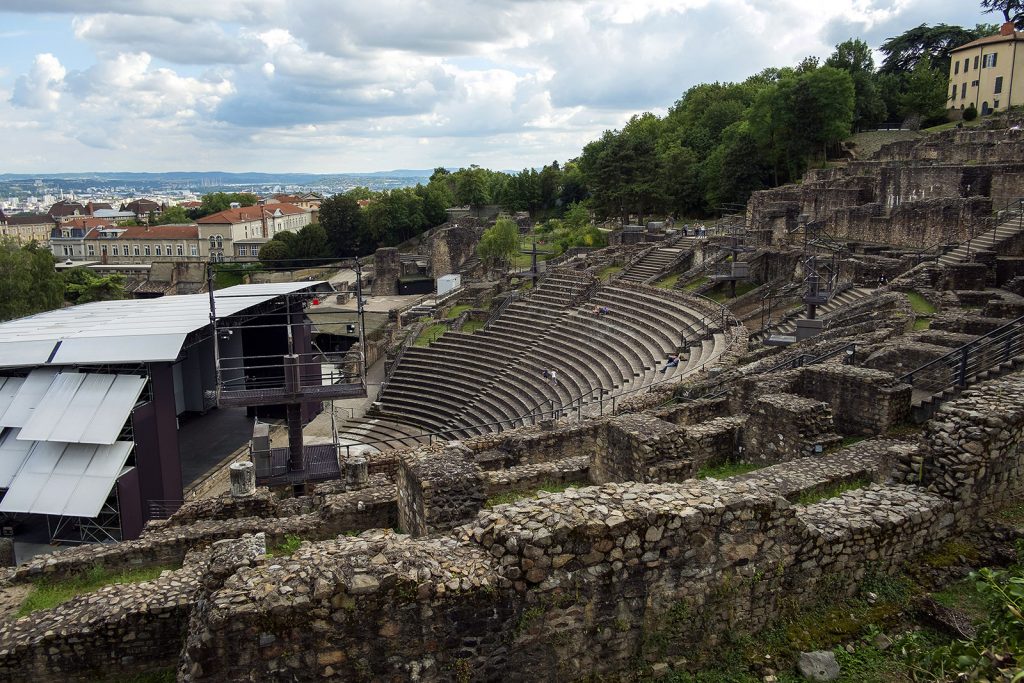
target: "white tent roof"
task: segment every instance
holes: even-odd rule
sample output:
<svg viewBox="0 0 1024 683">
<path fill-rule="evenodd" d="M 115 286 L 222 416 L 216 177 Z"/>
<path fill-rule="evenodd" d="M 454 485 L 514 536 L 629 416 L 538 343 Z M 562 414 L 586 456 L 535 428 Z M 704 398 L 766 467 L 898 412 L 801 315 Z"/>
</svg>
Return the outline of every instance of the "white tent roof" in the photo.
<svg viewBox="0 0 1024 683">
<path fill-rule="evenodd" d="M 111 445 L 69 444 L 53 442 L 33 442 L 28 456 L 11 482 L 8 490 L 0 502 L 0 512 L 45 514 L 94 518 L 98 515 L 125 463 L 133 446 L 132 442 L 117 442 Z"/>
<path fill-rule="evenodd" d="M 18 441 L 19 429 L 4 429 L 0 437 L 0 489 L 5 489 L 10 487 L 11 482 L 24 463 L 33 444 L 32 442 Z"/>
<path fill-rule="evenodd" d="M 210 310 L 208 293 L 147 299 L 98 302 L 64 308 L 10 321 L 0 324 L 0 368 L 38 365 L 89 364 L 172 361 L 176 359 L 188 334 L 209 324 Z M 217 317 L 225 317 L 280 296 L 322 284 L 320 281 L 240 285 L 215 292 Z"/>
<path fill-rule="evenodd" d="M 25 423 L 18 438 L 29 441 L 56 441 L 70 443 L 114 444 L 145 386 L 147 379 L 134 375 L 64 372 L 54 378 L 32 415 Z"/>
</svg>

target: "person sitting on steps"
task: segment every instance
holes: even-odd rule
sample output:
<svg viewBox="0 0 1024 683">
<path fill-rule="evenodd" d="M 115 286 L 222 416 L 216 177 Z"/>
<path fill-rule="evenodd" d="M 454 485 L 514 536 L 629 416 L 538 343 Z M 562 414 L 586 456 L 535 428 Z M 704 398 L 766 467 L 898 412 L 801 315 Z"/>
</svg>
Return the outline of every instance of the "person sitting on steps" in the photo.
<svg viewBox="0 0 1024 683">
<path fill-rule="evenodd" d="M 668 360 L 665 365 L 659 373 L 664 374 L 668 368 L 673 368 L 678 366 L 679 362 L 679 354 L 670 354 Z"/>
</svg>

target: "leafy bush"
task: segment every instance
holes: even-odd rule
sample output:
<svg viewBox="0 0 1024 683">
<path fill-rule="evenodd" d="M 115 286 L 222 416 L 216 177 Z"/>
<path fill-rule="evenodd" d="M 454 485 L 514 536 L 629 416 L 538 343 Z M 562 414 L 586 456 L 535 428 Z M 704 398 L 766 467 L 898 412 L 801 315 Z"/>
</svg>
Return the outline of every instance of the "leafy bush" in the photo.
<svg viewBox="0 0 1024 683">
<path fill-rule="evenodd" d="M 988 614 L 979 624 L 974 639 L 960 640 L 932 649 L 913 649 L 908 652 L 912 666 L 933 676 L 938 680 L 944 680 L 957 672 L 964 674 L 964 680 L 1002 680 L 1017 683 L 1024 680 L 1024 565 L 1018 564 L 1006 570 L 982 569 L 971 574 L 975 589 L 989 607 Z M 1024 546 L 1018 552 L 1024 556 Z"/>
<path fill-rule="evenodd" d="M 967 108 L 963 110 L 962 117 L 964 121 L 972 121 L 976 119 L 978 115 L 978 112 L 973 102 Z"/>
</svg>

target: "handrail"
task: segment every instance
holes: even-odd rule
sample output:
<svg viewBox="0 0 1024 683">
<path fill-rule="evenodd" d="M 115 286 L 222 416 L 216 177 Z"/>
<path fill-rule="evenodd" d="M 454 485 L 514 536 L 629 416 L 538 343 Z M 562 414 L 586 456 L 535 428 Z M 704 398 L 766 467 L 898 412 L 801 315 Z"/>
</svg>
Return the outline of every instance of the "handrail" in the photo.
<svg viewBox="0 0 1024 683">
<path fill-rule="evenodd" d="M 381 382 L 379 389 L 379 393 L 383 393 L 390 382 L 402 359 L 408 347 L 412 345 L 414 341 L 418 336 L 422 329 L 422 323 L 415 323 L 411 328 L 418 324 L 421 326 L 419 330 L 410 330 L 401 344 L 395 357 L 388 367 L 384 377 Z"/>
<path fill-rule="evenodd" d="M 1006 337 L 1015 332 L 1024 322 L 1024 316 L 1021 316 L 1000 327 L 957 348 L 952 351 L 921 366 L 899 377 L 900 382 L 905 382 L 913 386 L 914 375 L 940 364 L 948 364 L 950 360 L 955 360 L 962 365 L 967 362 L 967 354 L 972 350 L 978 350 L 988 346 L 992 343 L 1005 341 Z"/>
<path fill-rule="evenodd" d="M 490 326 L 505 310 L 510 304 L 519 299 L 519 293 L 516 291 L 512 291 L 489 316 L 484 326 L 486 328 Z"/>
</svg>

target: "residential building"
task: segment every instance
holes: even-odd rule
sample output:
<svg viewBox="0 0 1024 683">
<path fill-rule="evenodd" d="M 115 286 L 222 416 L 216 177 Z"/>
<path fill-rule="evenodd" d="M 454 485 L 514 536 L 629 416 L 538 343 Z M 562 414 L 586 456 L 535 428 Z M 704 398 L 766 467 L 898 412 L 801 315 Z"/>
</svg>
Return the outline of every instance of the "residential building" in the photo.
<svg viewBox="0 0 1024 683">
<path fill-rule="evenodd" d="M 51 231 L 55 224 L 54 220 L 47 215 L 39 214 L 28 214 L 6 215 L 0 210 L 0 235 L 14 239 L 22 245 L 34 241 L 46 246 L 49 241 Z"/>
<path fill-rule="evenodd" d="M 215 261 L 226 260 L 256 260 L 260 247 L 281 232 L 296 232 L 312 222 L 310 212 L 291 204 L 278 203 L 269 205 L 233 208 L 198 219 L 200 238 L 203 242 L 202 255 Z"/>
<path fill-rule="evenodd" d="M 149 264 L 155 261 L 198 260 L 203 257 L 198 226 L 194 224 L 149 226 L 118 226 L 110 224 L 87 231 L 83 241 L 85 256 L 90 261 L 97 260 L 102 264 Z"/>
<path fill-rule="evenodd" d="M 1024 44 L 1018 49 L 1018 44 L 1024 42 L 1024 32 L 1016 32 L 1012 23 L 1005 23 L 998 34 L 972 41 L 953 50 L 950 56 L 951 61 L 949 75 L 948 104 L 950 109 L 963 110 L 973 103 L 979 113 L 984 115 L 1024 104 Z"/>
<path fill-rule="evenodd" d="M 101 229 L 113 229 L 117 226 L 109 220 L 98 218 L 79 216 L 74 216 L 58 222 L 55 227 L 51 222 L 51 229 L 49 243 L 51 251 L 57 259 L 64 261 L 76 261 L 95 260 L 96 256 L 87 254 L 85 239 L 91 231 Z"/>
<path fill-rule="evenodd" d="M 89 215 L 85 205 L 78 202 L 70 200 L 61 200 L 54 203 L 47 212 L 50 217 L 55 221 L 59 223 L 66 222 L 78 217 Z"/>
<path fill-rule="evenodd" d="M 150 215 L 159 216 L 163 210 L 163 206 L 155 201 L 143 198 L 131 201 L 121 206 L 121 212 L 131 212 L 134 216 L 136 221 L 140 223 L 148 223 Z"/>
</svg>

